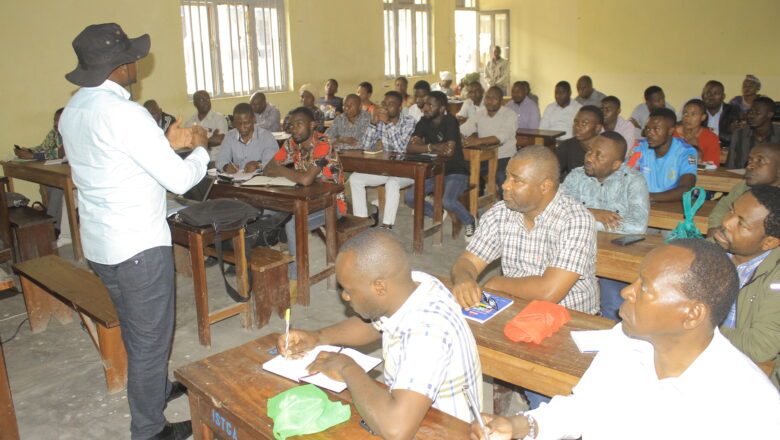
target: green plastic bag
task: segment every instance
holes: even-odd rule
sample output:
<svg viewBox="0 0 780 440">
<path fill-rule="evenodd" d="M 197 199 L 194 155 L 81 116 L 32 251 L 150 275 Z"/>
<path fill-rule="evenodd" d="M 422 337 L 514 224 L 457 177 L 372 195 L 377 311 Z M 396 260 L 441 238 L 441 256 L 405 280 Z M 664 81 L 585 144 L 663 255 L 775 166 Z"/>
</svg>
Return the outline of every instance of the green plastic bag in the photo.
<svg viewBox="0 0 780 440">
<path fill-rule="evenodd" d="M 704 238 L 693 221 L 695 214 L 705 201 L 706 193 L 701 187 L 694 187 L 683 194 L 682 200 L 684 211 L 684 220 L 678 223 L 676 227 L 663 242 L 668 243 L 676 239 L 691 238 Z M 698 195 L 696 200 L 692 205 L 691 201 L 692 193 L 698 190 Z"/>
<path fill-rule="evenodd" d="M 351 416 L 351 411 L 349 405 L 331 401 L 327 397 L 326 393 L 314 385 L 309 384 L 289 389 L 269 399 L 267 403 L 267 415 L 274 420 L 273 434 L 277 440 L 283 440 L 291 436 L 317 433 L 348 420 Z"/>
</svg>

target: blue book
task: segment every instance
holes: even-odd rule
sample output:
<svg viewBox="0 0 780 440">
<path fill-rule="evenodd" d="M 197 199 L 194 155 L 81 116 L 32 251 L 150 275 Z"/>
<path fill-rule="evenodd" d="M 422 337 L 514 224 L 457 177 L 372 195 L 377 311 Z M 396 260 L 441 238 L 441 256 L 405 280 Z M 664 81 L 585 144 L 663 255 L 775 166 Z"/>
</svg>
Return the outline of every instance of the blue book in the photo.
<svg viewBox="0 0 780 440">
<path fill-rule="evenodd" d="M 462 309 L 462 312 L 465 318 L 481 323 L 483 323 L 490 319 L 508 307 L 513 304 L 513 300 L 483 291 L 481 301 L 476 306 L 466 309 Z"/>
</svg>

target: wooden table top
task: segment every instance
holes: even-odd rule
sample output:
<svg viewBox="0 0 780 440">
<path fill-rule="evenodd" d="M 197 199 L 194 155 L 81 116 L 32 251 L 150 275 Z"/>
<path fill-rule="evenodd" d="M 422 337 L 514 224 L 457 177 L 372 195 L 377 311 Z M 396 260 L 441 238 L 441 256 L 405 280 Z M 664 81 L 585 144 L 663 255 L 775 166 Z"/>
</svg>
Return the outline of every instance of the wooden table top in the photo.
<svg viewBox="0 0 780 440">
<path fill-rule="evenodd" d="M 683 221 L 683 208 L 681 200 L 671 202 L 656 202 L 652 203 L 649 217 L 648 226 L 663 229 L 674 229 L 679 222 Z M 708 217 L 718 202 L 710 200 L 705 202 L 697 212 L 694 217 L 694 222 L 699 229 L 704 234 L 707 230 Z"/>
<path fill-rule="evenodd" d="M 535 137 L 557 138 L 561 136 L 565 135 L 565 131 L 551 130 L 530 129 L 526 128 L 519 128 L 516 132 L 517 135 Z"/>
<path fill-rule="evenodd" d="M 339 153 L 339 157 L 344 171 L 381 175 L 413 178 L 418 169 L 425 169 L 426 177 L 430 177 L 439 172 L 443 171 L 445 159 L 440 157 L 436 157 L 430 162 L 409 161 L 396 159 L 401 156 L 396 153 L 382 152 L 373 154 L 369 154 L 361 150 L 347 150 Z"/>
<path fill-rule="evenodd" d="M 71 167 L 67 163 L 56 165 L 44 165 L 44 161 L 31 161 L 23 162 L 12 160 L 2 162 L 4 169 L 23 170 L 29 170 L 47 174 L 51 174 L 70 177 L 71 175 Z M 10 174 L 6 171 L 5 171 L 6 175 Z"/>
<path fill-rule="evenodd" d="M 706 190 L 714 191 L 729 192 L 737 184 L 744 181 L 744 174 L 739 174 L 732 172 L 725 168 L 720 168 L 715 170 L 700 170 L 697 172 L 696 185 Z"/>
<path fill-rule="evenodd" d="M 261 194 L 283 199 L 313 200 L 322 198 L 337 193 L 344 191 L 344 186 L 337 184 L 321 182 L 316 182 L 311 185 L 305 186 L 297 185 L 294 187 L 272 186 L 238 186 L 231 184 L 217 183 L 213 186 L 212 191 L 209 196 L 210 199 L 235 197 L 236 194 Z"/>
<path fill-rule="evenodd" d="M 174 372 L 175 377 L 187 386 L 190 392 L 202 394 L 222 412 L 230 414 L 233 422 L 237 422 L 239 430 L 249 431 L 273 440 L 273 420 L 267 416 L 267 399 L 300 384 L 263 370 L 262 364 L 276 355 L 275 350 L 276 334 L 271 334 L 264 337 L 178 368 Z M 470 426 L 462 421 L 432 408 L 428 412 L 416 436 L 421 439 L 468 439 Z M 350 404 L 352 415 L 351 420 L 309 437 L 321 439 L 377 439 L 359 425 L 361 418 L 351 400 L 349 390 L 339 394 L 326 391 L 330 399 Z"/>
<path fill-rule="evenodd" d="M 643 235 L 645 240 L 626 246 L 621 246 L 610 242 L 625 235 L 615 233 L 603 232 L 598 232 L 597 241 L 597 251 L 596 272 L 597 276 L 608 278 L 630 283 L 636 280 L 640 263 L 649 252 L 663 243 L 663 237 L 657 234 L 651 235 Z"/>
</svg>

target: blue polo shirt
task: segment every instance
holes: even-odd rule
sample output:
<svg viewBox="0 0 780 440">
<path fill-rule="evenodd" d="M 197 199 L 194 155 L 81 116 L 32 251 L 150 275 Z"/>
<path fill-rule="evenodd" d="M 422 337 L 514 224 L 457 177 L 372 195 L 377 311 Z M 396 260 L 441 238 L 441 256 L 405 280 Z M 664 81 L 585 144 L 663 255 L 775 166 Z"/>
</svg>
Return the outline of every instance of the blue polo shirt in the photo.
<svg viewBox="0 0 780 440">
<path fill-rule="evenodd" d="M 656 158 L 654 149 L 649 147 L 647 140 L 641 140 L 632 149 L 626 164 L 630 167 L 636 169 L 642 173 L 647 181 L 649 193 L 660 193 L 677 187 L 681 175 L 688 174 L 697 175 L 697 150 L 679 138 L 674 137 L 672 141 L 670 148 L 666 155 L 660 158 Z"/>
</svg>

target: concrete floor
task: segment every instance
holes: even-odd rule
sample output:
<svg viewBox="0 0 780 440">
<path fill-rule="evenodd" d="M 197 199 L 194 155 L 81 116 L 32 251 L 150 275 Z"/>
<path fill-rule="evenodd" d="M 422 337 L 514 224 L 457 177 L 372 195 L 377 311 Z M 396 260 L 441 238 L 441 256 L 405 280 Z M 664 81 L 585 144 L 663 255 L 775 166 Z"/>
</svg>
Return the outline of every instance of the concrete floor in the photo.
<svg viewBox="0 0 780 440">
<path fill-rule="evenodd" d="M 18 334 L 3 346 L 21 438 L 27 440 L 102 438 L 129 439 L 130 418 L 125 391 L 108 395 L 98 354 L 86 332 L 82 330 L 77 319 L 65 326 L 53 319 L 45 332 L 33 336 L 25 319 L 26 313 L 22 295 L 18 294 L 0 300 L 0 336 L 4 341 L 10 338 L 21 324 Z M 269 325 L 261 329 L 243 329 L 237 316 L 212 325 L 212 347 L 206 348 L 198 343 L 191 278 L 177 276 L 177 300 L 175 336 L 170 364 L 170 378 L 175 368 L 228 349 L 272 332 L 284 331 L 283 321 L 274 314 Z M 335 291 L 327 290 L 325 281 L 312 286 L 310 307 L 293 306 L 293 326 L 305 329 L 316 329 L 342 320 L 350 311 Z M 462 234 L 454 241 L 450 236 L 450 220 L 445 222 L 443 246 L 433 246 L 430 238 L 425 240 L 424 254 L 412 257 L 412 268 L 434 274 L 447 275 L 451 266 L 466 246 Z M 230 305 L 231 301 L 224 291 L 217 266 L 207 270 L 212 309 Z M 412 211 L 405 206 L 400 206 L 395 230 L 411 249 Z M 169 421 L 189 420 L 188 400 L 183 397 L 170 403 L 165 413 Z M 324 266 L 324 244 L 313 234 L 310 238 L 311 261 L 315 271 Z M 485 386 L 485 411 L 492 408 L 491 387 Z M 68 246 L 59 249 L 62 257 L 72 259 L 72 248 Z M 515 411 L 524 404 L 516 399 L 510 411 Z M 370 348 L 375 356 L 381 356 L 378 346 Z M 491 272 L 497 273 L 495 266 Z"/>
</svg>

